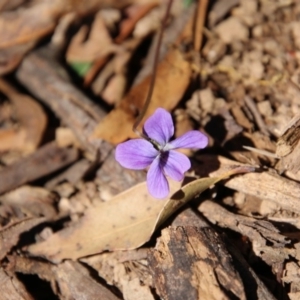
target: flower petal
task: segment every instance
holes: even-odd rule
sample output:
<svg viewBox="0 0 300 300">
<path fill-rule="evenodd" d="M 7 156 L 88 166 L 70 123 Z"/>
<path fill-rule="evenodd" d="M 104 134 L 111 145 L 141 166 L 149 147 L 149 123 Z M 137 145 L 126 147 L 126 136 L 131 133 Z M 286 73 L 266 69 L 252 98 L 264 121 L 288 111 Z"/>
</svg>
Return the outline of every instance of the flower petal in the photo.
<svg viewBox="0 0 300 300">
<path fill-rule="evenodd" d="M 172 151 L 167 152 L 168 156 L 166 158 L 163 169 L 166 175 L 172 178 L 173 180 L 180 181 L 184 178 L 184 174 L 189 168 L 190 170 L 191 164 L 189 158 L 185 155 L 176 151 Z"/>
<path fill-rule="evenodd" d="M 172 118 L 170 113 L 164 109 L 162 108 L 158 108 L 154 113 L 154 114 L 147 119 L 144 125 L 144 131 L 148 137 L 157 141 L 160 145 L 164 146 L 170 139 L 173 136 L 174 132 L 174 127 Z"/>
<path fill-rule="evenodd" d="M 166 150 L 180 148 L 194 148 L 201 149 L 205 148 L 208 144 L 208 137 L 199 131 L 195 130 L 193 130 L 184 134 L 178 138 L 168 143 L 167 148 Z"/>
<path fill-rule="evenodd" d="M 130 169 L 140 170 L 145 168 L 150 165 L 155 158 L 158 154 L 158 152 L 151 143 L 143 139 L 133 139 L 120 144 L 116 147 L 115 158 L 123 167 Z"/>
<path fill-rule="evenodd" d="M 160 199 L 162 199 L 168 196 L 169 192 L 169 185 L 167 180 L 164 174 L 163 173 L 162 167 L 160 164 L 160 160 L 158 156 L 153 162 L 150 167 L 147 174 L 147 184 L 149 193 L 154 197 Z"/>
</svg>

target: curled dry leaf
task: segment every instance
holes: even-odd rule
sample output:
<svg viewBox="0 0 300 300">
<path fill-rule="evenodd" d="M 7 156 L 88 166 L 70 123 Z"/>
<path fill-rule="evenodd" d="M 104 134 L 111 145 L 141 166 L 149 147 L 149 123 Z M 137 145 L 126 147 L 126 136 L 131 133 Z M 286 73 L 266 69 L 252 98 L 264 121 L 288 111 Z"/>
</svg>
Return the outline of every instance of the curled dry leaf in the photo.
<svg viewBox="0 0 300 300">
<path fill-rule="evenodd" d="M 74 259 L 102 252 L 106 250 L 125 250 L 137 248 L 149 240 L 154 230 L 158 227 L 179 208 L 200 193 L 224 178 L 237 173 L 253 171 L 247 167 L 240 167 L 214 178 L 202 178 L 188 184 L 180 189 L 180 183 L 171 181 L 170 189 L 173 196 L 167 201 L 158 200 L 150 196 L 147 191 L 146 183 L 142 183 L 118 195 L 111 200 L 88 210 L 84 217 L 73 227 L 67 228 L 53 235 L 47 240 L 43 242 L 29 246 L 28 250 L 30 254 L 37 256 L 42 256 L 56 263 L 66 258 Z"/>
<path fill-rule="evenodd" d="M 184 94 L 190 82 L 192 71 L 191 65 L 184 56 L 183 52 L 171 46 L 168 52 L 162 61 L 158 64 L 157 68 L 155 84 L 150 104 L 144 117 L 144 121 L 151 115 L 152 115 L 157 107 L 162 107 L 169 111 L 174 109 Z M 151 74 L 139 83 L 135 85 L 115 109 L 110 112 L 98 125 L 95 129 L 93 136 L 94 139 L 103 139 L 113 144 L 117 144 L 129 138 L 136 137 L 132 129 L 136 117 L 143 107 L 149 90 L 152 74 Z M 185 24 L 176 42 L 185 41 L 192 37 L 192 19 Z"/>
<path fill-rule="evenodd" d="M 53 235 L 47 241 L 29 246 L 28 251 L 32 254 L 38 256 L 44 256 L 55 263 L 67 258 L 75 259 L 92 254 L 99 253 L 106 250 L 126 249 L 135 248 L 139 246 L 151 237 L 152 229 L 158 214 L 163 207 L 165 202 L 155 199 L 148 194 L 146 183 L 142 183 L 118 195 L 109 201 L 87 210 L 85 216 L 73 227 L 67 228 Z M 172 182 L 170 186 L 172 192 L 174 192 L 179 188 L 181 183 L 176 182 Z"/>
<path fill-rule="evenodd" d="M 184 93 L 190 81 L 191 70 L 189 62 L 185 60 L 183 55 L 178 49 L 171 49 L 163 61 L 158 65 L 156 83 L 153 93 L 150 105 L 144 118 L 145 119 L 152 115 L 157 107 L 161 107 L 167 110 L 172 110 L 180 100 Z M 110 112 L 104 120 L 99 123 L 94 132 L 93 138 L 98 138 L 103 139 L 112 143 L 117 144 L 129 138 L 135 137 L 135 134 L 132 129 L 137 113 L 142 109 L 148 90 L 152 74 L 139 84 L 132 88 L 125 98 L 121 102 L 119 106 Z"/>
<path fill-rule="evenodd" d="M 20 125 L 19 129 L 0 130 L 0 151 L 12 150 L 20 150 L 24 153 L 29 154 L 36 150 L 40 143 L 47 125 L 47 116 L 39 103 L 30 97 L 19 93 L 11 86 L 3 80 L 0 79 L 0 90 L 11 100 L 15 112 L 16 118 Z"/>
<path fill-rule="evenodd" d="M 72 39 L 69 45 L 66 55 L 68 62 L 93 62 L 97 58 L 107 55 L 117 48 L 112 45 L 112 40 L 106 27 L 100 12 L 96 16 L 89 34 L 88 33 L 89 29 L 88 29 L 87 25 L 83 25 L 77 33 Z M 88 34 L 88 39 L 86 38 Z"/>
</svg>

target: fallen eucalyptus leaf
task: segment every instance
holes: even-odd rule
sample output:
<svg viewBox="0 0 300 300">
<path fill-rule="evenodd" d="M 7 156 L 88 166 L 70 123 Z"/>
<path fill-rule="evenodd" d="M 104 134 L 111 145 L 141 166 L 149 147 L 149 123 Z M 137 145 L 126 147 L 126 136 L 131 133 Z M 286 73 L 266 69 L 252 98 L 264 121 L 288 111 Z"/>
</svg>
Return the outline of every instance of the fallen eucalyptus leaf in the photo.
<svg viewBox="0 0 300 300">
<path fill-rule="evenodd" d="M 234 174 L 253 171 L 246 167 L 239 167 L 214 178 L 201 178 L 190 183 L 180 189 L 181 182 L 170 181 L 170 189 L 173 196 L 168 200 L 158 200 L 149 195 L 147 189 L 145 182 L 138 185 L 118 195 L 108 202 L 102 203 L 92 208 L 88 209 L 84 217 L 75 225 L 62 230 L 54 234 L 45 241 L 29 246 L 28 251 L 31 255 L 42 256 L 55 263 L 57 263 L 64 259 L 75 259 L 105 251 L 124 250 L 134 249 L 142 245 L 150 239 L 153 232 L 159 226 L 180 207 L 200 193 L 214 184 L 223 179 Z"/>
<path fill-rule="evenodd" d="M 54 234 L 45 241 L 29 246 L 28 250 L 30 254 L 37 256 L 42 256 L 53 262 L 58 262 L 65 258 L 75 259 L 109 250 L 109 251 L 136 248 L 150 239 L 157 218 L 166 201 L 156 199 L 149 195 L 145 182 L 133 187 L 119 194 L 109 201 L 100 204 L 87 210 L 85 214 L 75 225 L 64 229 Z M 172 194 L 181 187 L 181 182 L 176 182 L 170 181 L 170 188 Z"/>
</svg>

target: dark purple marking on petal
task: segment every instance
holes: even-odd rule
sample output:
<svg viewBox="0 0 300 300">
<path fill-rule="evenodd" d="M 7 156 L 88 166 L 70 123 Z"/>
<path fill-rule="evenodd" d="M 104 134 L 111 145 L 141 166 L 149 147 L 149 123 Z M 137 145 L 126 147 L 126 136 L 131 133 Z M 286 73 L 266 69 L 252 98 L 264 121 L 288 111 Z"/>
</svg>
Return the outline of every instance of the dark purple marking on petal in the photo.
<svg viewBox="0 0 300 300">
<path fill-rule="evenodd" d="M 143 139 L 133 139 L 120 144 L 116 147 L 115 158 L 124 168 L 139 170 L 143 169 L 150 165 L 155 158 L 158 154 L 158 152 L 151 143 Z"/>
<path fill-rule="evenodd" d="M 179 181 L 183 180 L 184 174 L 189 168 L 190 170 L 191 164 L 189 158 L 185 155 L 179 152 L 170 150 L 172 151 L 170 151 L 163 154 L 168 154 L 167 156 L 163 155 L 160 159 L 165 160 L 163 168 L 165 174 L 174 180 Z"/>
<path fill-rule="evenodd" d="M 158 156 L 153 162 L 151 165 L 147 174 L 147 185 L 149 193 L 154 197 L 158 199 L 162 199 L 168 196 L 169 192 L 169 185 L 167 180 L 163 172 L 163 170 L 160 164 L 160 159 Z"/>
<path fill-rule="evenodd" d="M 184 148 L 188 148 L 201 149 L 205 148 L 208 144 L 208 137 L 204 134 L 199 131 L 195 130 L 193 130 L 184 134 L 178 138 L 168 143 L 169 144 L 165 147 L 168 148 L 165 150 L 171 149 Z"/>
<path fill-rule="evenodd" d="M 145 134 L 150 138 L 154 140 L 163 146 L 168 142 L 173 135 L 174 133 L 174 127 L 172 118 L 170 113 L 164 109 L 162 108 L 158 108 L 154 113 L 154 114 L 147 119 L 144 125 L 143 129 Z"/>
</svg>

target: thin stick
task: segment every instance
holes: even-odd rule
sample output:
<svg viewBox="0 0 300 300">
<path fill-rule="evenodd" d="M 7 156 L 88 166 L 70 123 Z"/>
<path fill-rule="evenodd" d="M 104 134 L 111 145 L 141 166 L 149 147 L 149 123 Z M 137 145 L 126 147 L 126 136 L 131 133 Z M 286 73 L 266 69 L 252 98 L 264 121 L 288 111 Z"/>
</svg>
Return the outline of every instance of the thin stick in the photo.
<svg viewBox="0 0 300 300">
<path fill-rule="evenodd" d="M 199 53 L 201 49 L 203 40 L 203 29 L 205 24 L 207 9 L 209 1 L 210 0 L 198 0 L 197 6 L 196 17 L 195 33 L 194 40 L 194 51 L 197 53 Z"/>
<path fill-rule="evenodd" d="M 162 42 L 163 34 L 165 26 L 166 26 L 173 0 L 169 0 L 168 3 L 165 16 L 164 16 L 161 28 L 158 37 L 157 46 L 155 52 L 153 67 L 153 71 L 149 87 L 149 89 L 145 103 L 142 109 L 133 126 L 132 130 L 139 136 L 148 140 L 149 140 L 149 137 L 148 137 L 142 133 L 139 132 L 137 128 L 140 123 L 145 115 L 146 112 L 149 106 L 152 96 L 156 78 L 157 67 L 159 58 L 159 50 Z"/>
<path fill-rule="evenodd" d="M 264 135 L 269 136 L 270 136 L 270 134 L 262 117 L 257 108 L 256 104 L 252 98 L 248 96 L 245 96 L 244 99 L 245 103 L 249 109 L 251 111 L 256 122 L 256 123 Z"/>
</svg>

